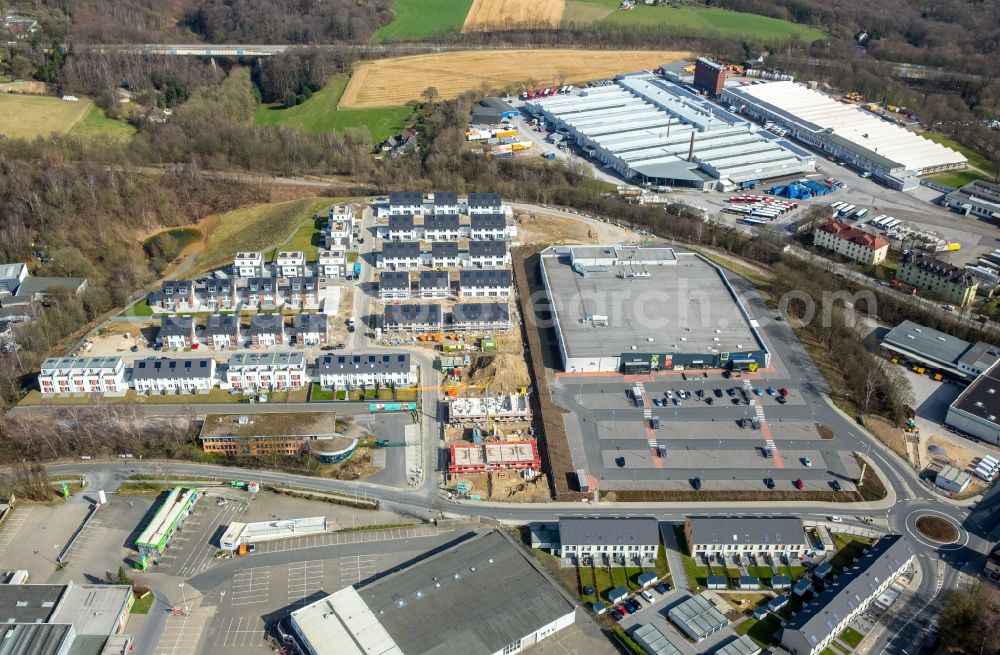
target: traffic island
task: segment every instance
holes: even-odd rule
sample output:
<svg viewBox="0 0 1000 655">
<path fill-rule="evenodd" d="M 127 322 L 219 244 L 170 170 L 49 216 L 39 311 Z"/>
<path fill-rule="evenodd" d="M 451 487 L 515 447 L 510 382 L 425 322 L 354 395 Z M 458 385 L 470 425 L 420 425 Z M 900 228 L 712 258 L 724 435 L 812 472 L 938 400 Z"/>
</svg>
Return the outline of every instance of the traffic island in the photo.
<svg viewBox="0 0 1000 655">
<path fill-rule="evenodd" d="M 948 544 L 953 543 L 958 540 L 959 532 L 957 528 L 949 521 L 936 516 L 924 515 L 917 518 L 916 523 L 916 529 L 923 536 L 931 540 L 939 543 Z"/>
</svg>

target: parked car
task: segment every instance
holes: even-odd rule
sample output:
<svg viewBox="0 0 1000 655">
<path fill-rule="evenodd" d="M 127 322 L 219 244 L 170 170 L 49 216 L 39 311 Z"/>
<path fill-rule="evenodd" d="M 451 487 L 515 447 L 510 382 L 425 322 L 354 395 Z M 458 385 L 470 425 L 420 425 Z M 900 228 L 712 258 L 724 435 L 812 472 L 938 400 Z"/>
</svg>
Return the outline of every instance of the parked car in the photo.
<svg viewBox="0 0 1000 655">
<path fill-rule="evenodd" d="M 714 399 L 711 397 L 707 397 L 706 399 L 705 397 L 705 402 L 710 405 L 714 404 Z"/>
<path fill-rule="evenodd" d="M 843 520 L 841 516 L 837 515 L 834 515 L 830 517 L 830 521 L 834 523 L 843 523 Z"/>
<path fill-rule="evenodd" d="M 736 394 L 736 388 L 730 387 L 726 389 L 726 393 L 731 397 L 734 397 Z"/>
<path fill-rule="evenodd" d="M 619 621 L 623 619 L 626 615 L 626 614 L 622 609 L 618 608 L 611 609 L 610 615 L 615 621 Z"/>
<path fill-rule="evenodd" d="M 841 486 L 838 480 L 832 480 L 830 484 L 831 484 L 831 488 L 835 491 L 841 491 Z"/>
<path fill-rule="evenodd" d="M 627 601 L 621 605 L 620 610 L 625 612 L 628 616 L 636 612 L 635 608 Z"/>
<path fill-rule="evenodd" d="M 775 487 L 775 483 L 773 479 L 771 478 L 765 478 L 764 481 L 765 486 L 769 489 L 773 489 Z"/>
<path fill-rule="evenodd" d="M 790 394 L 790 393 L 787 388 L 781 388 L 780 387 L 779 392 L 781 396 L 787 398 Z"/>
<path fill-rule="evenodd" d="M 625 465 L 625 458 L 623 457 L 617 457 L 615 461 L 617 466 L 620 467 L 624 467 Z"/>
<path fill-rule="evenodd" d="M 702 483 L 699 477 L 697 477 L 692 480 L 691 484 L 695 490 L 700 490 L 702 486 Z"/>
<path fill-rule="evenodd" d="M 681 398 L 679 397 L 674 397 L 673 401 L 676 406 L 681 406 L 682 404 Z"/>
<path fill-rule="evenodd" d="M 637 598 L 633 598 L 629 600 L 628 599 L 627 604 L 631 606 L 633 610 L 637 612 L 643 608 L 643 606 Z"/>
<path fill-rule="evenodd" d="M 739 405 L 741 402 L 739 398 L 737 397 L 733 397 L 731 400 L 732 404 L 737 405 Z"/>
<path fill-rule="evenodd" d="M 784 396 L 780 395 L 776 397 L 777 402 L 780 404 L 786 404 L 787 400 Z"/>
<path fill-rule="evenodd" d="M 696 396 L 699 398 L 703 398 L 705 395 L 704 390 L 700 389 L 696 391 Z"/>
<path fill-rule="evenodd" d="M 806 467 L 810 467 L 812 466 L 812 462 L 810 458 L 808 457 L 804 457 L 802 458 L 802 462 Z"/>
<path fill-rule="evenodd" d="M 655 599 L 650 592 L 646 590 L 643 590 L 640 592 L 640 596 L 649 603 L 655 602 Z"/>
<path fill-rule="evenodd" d="M 671 589 L 671 586 L 667 583 L 662 582 L 657 584 L 654 588 L 657 593 L 664 594 L 668 593 Z"/>
<path fill-rule="evenodd" d="M 715 396 L 715 397 L 720 398 L 723 396 L 723 391 L 719 388 L 715 388 L 713 392 Z"/>
<path fill-rule="evenodd" d="M 801 490 L 804 488 L 804 484 L 801 478 L 800 478 L 793 481 L 793 485 L 798 489 Z"/>
<path fill-rule="evenodd" d="M 776 389 L 772 386 L 768 386 L 766 389 L 766 393 L 770 396 L 774 396 Z"/>
</svg>

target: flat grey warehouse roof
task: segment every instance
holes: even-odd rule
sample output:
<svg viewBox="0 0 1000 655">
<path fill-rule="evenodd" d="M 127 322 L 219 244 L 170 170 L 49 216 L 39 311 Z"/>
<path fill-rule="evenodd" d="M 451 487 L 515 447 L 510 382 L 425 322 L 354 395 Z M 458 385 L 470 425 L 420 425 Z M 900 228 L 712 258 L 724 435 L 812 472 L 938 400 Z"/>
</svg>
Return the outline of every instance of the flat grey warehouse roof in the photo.
<svg viewBox="0 0 1000 655">
<path fill-rule="evenodd" d="M 358 590 L 360 596 L 405 655 L 433 654 L 438 655 L 499 652 L 512 641 L 532 632 L 573 611 L 576 607 L 524 552 L 501 533 L 495 531 L 466 541 Z"/>
<path fill-rule="evenodd" d="M 760 346 L 751 325 L 720 271 L 693 253 L 664 248 L 626 248 L 614 246 L 557 247 L 542 252 L 542 263 L 555 313 L 570 358 L 614 356 L 632 351 L 685 353 L 732 352 L 754 350 Z M 598 326 L 593 317 L 607 318 L 607 326 Z"/>
</svg>

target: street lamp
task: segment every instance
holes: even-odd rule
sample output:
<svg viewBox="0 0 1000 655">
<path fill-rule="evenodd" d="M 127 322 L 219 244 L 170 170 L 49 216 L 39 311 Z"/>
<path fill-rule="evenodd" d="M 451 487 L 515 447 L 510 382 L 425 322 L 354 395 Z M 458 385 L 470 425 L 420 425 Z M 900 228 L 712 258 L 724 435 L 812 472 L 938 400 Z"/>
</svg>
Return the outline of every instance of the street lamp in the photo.
<svg viewBox="0 0 1000 655">
<path fill-rule="evenodd" d="M 186 595 L 184 591 L 185 585 L 186 583 L 182 582 L 177 585 L 181 588 L 182 594 L 182 604 L 184 611 L 184 615 L 188 615 L 188 608 L 186 600 Z"/>
</svg>

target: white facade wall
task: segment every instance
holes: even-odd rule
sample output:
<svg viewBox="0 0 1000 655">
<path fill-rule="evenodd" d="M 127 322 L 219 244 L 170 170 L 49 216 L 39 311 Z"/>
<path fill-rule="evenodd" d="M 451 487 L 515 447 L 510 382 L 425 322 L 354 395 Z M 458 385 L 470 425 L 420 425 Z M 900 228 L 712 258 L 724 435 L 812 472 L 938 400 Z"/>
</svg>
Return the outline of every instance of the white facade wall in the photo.
<svg viewBox="0 0 1000 655">
<path fill-rule="evenodd" d="M 133 386 L 137 393 L 155 393 L 159 392 L 192 393 L 208 391 L 216 386 L 215 367 L 214 361 L 211 367 L 211 376 L 202 378 L 169 378 L 133 379 Z"/>
<path fill-rule="evenodd" d="M 505 268 L 510 265 L 511 259 L 509 252 L 502 256 L 476 256 L 468 255 L 468 261 L 470 266 L 480 268 Z"/>
<path fill-rule="evenodd" d="M 247 389 L 252 390 L 298 388 L 304 386 L 309 383 L 309 378 L 306 373 L 304 364 L 300 366 L 264 366 L 258 365 L 242 367 L 230 367 L 227 373 L 227 383 L 231 389 Z"/>
<path fill-rule="evenodd" d="M 466 286 L 460 288 L 460 297 L 465 298 L 491 298 L 506 299 L 512 296 L 512 287 L 472 287 Z"/>
<path fill-rule="evenodd" d="M 391 258 L 382 256 L 382 268 L 394 270 L 411 270 L 418 269 L 420 265 L 420 257 L 404 258 Z"/>
<path fill-rule="evenodd" d="M 288 252 L 279 252 L 275 261 L 275 269 L 278 277 L 288 278 L 305 276 L 305 256 L 303 252 L 297 251 L 292 251 Z"/>
<path fill-rule="evenodd" d="M 318 254 L 318 259 L 317 272 L 319 277 L 324 278 L 338 278 L 344 275 L 346 263 L 346 259 L 344 251 L 334 250 L 320 250 Z"/>
<path fill-rule="evenodd" d="M 43 394 L 51 394 L 59 396 L 77 393 L 123 393 L 128 387 L 124 380 L 124 365 L 120 360 L 116 366 L 97 369 L 90 368 L 82 369 L 56 369 L 49 371 L 43 370 L 38 377 L 39 388 Z"/>
<path fill-rule="evenodd" d="M 416 383 L 416 371 L 412 366 L 410 371 L 395 373 L 383 373 L 360 370 L 356 371 L 347 371 L 334 373 L 326 372 L 319 372 L 319 381 L 320 385 L 327 388 L 342 389 L 349 387 L 370 386 L 387 386 L 406 387 Z"/>
<path fill-rule="evenodd" d="M 435 228 L 431 229 L 425 229 L 423 232 L 423 239 L 430 242 L 439 241 L 457 241 L 461 236 L 461 229 L 459 228 L 450 229 L 444 228 Z"/>
<path fill-rule="evenodd" d="M 262 252 L 242 252 L 235 255 L 233 268 L 236 276 L 243 278 L 258 277 L 262 277 L 264 265 Z"/>
<path fill-rule="evenodd" d="M 502 240 L 506 239 L 510 236 L 508 231 L 506 228 L 498 229 L 491 228 L 479 229 L 470 228 L 470 240 Z"/>
<path fill-rule="evenodd" d="M 572 625 L 575 620 L 575 610 L 568 613 L 530 633 L 514 641 L 501 650 L 495 652 L 493 655 L 510 655 L 521 652 L 543 640 L 553 635 L 559 631 Z"/>
<path fill-rule="evenodd" d="M 990 422 L 955 407 L 949 407 L 946 417 L 945 423 L 950 426 L 995 445 L 1000 445 L 1000 423 Z"/>
<path fill-rule="evenodd" d="M 875 265 L 885 260 L 888 250 L 888 243 L 879 249 L 873 249 L 862 246 L 849 240 L 840 238 L 826 231 L 817 229 L 814 233 L 814 244 L 842 255 L 850 259 L 870 266 Z"/>
</svg>

